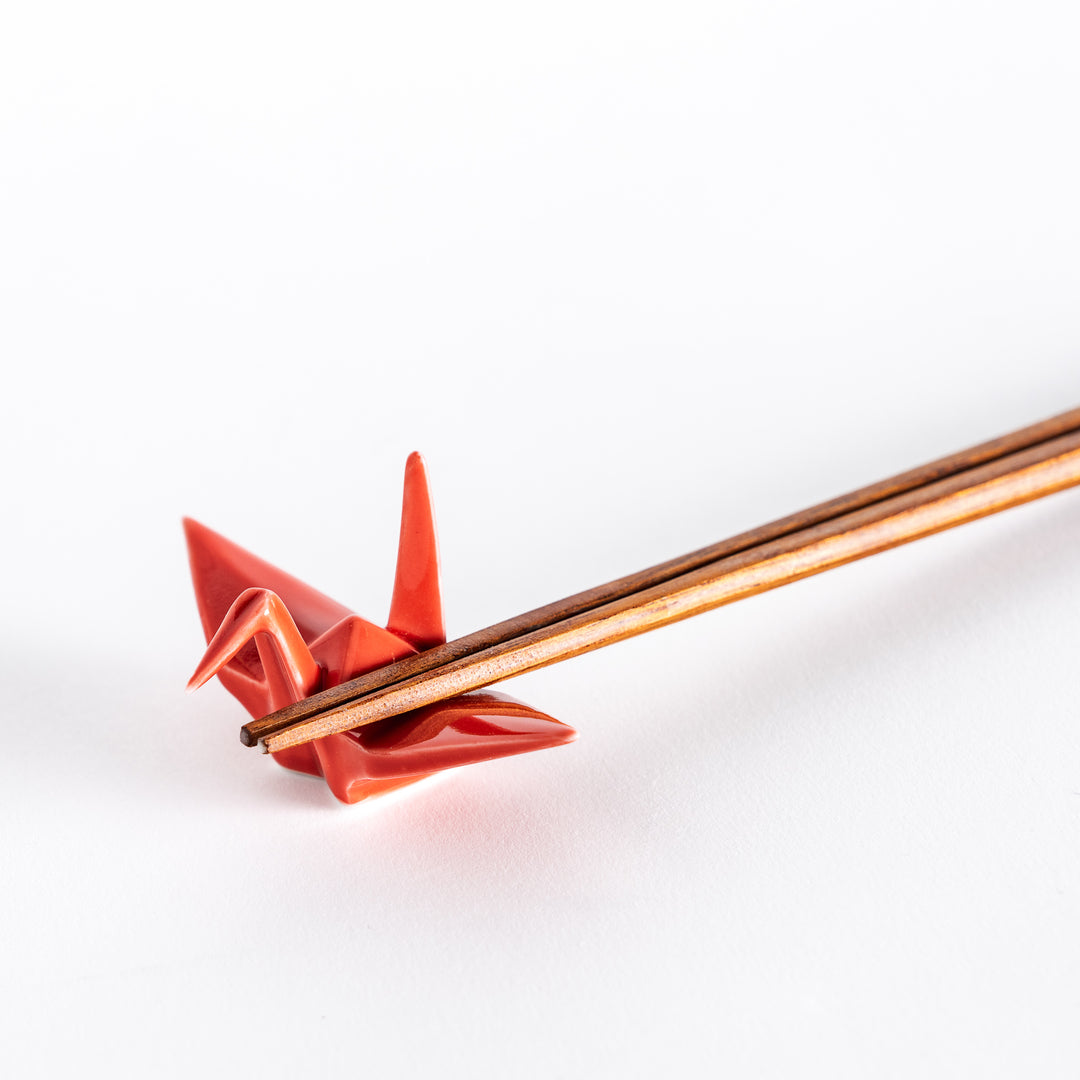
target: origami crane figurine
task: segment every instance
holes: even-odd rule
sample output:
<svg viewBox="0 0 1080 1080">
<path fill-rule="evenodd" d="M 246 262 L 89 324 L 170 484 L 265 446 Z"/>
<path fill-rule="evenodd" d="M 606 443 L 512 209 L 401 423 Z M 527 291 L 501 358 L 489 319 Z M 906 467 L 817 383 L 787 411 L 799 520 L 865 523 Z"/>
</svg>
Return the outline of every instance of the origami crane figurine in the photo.
<svg viewBox="0 0 1080 1080">
<path fill-rule="evenodd" d="M 406 463 L 402 518 L 394 588 L 387 627 L 383 629 L 191 519 L 184 521 L 195 594 L 208 647 L 190 683 L 193 690 L 215 676 L 256 718 L 366 672 L 445 641 L 435 527 L 423 458 L 414 452 Z M 285 768 L 323 777 L 337 799 L 350 804 L 412 783 L 448 768 L 566 743 L 577 737 L 574 729 L 503 694 L 480 692 L 460 696 L 404 715 L 278 752 L 273 755 Z"/>
</svg>

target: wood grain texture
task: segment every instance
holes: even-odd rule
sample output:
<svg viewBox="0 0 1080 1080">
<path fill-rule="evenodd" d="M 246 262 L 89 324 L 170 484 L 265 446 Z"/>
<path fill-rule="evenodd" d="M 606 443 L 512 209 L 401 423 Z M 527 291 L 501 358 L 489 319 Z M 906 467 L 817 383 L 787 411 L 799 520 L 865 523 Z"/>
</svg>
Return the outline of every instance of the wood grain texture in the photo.
<svg viewBox="0 0 1080 1080">
<path fill-rule="evenodd" d="M 435 669 L 576 615 L 641 591 L 721 559 L 882 501 L 1044 442 L 1080 428 L 1080 409 L 1075 409 L 843 495 L 698 550 L 519 615 L 348 681 L 243 726 L 240 734 L 243 745 L 254 746 L 277 731 L 382 688 Z"/>
<path fill-rule="evenodd" d="M 833 500 L 691 554 L 505 622 L 365 676 L 247 725 L 244 739 L 274 751 L 381 719 L 548 665 L 743 598 L 1080 483 L 1080 409 Z"/>
</svg>

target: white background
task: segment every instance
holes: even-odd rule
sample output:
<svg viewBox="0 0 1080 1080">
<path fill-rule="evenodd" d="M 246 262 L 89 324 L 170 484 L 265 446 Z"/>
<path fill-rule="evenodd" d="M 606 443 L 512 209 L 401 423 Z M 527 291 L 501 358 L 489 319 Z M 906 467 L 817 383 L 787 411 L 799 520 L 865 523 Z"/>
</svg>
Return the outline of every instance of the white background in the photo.
<svg viewBox="0 0 1080 1080">
<path fill-rule="evenodd" d="M 237 742 L 244 711 L 215 684 L 188 699 L 181 689 L 203 650 L 178 519 L 187 512 L 376 620 L 389 604 L 404 456 L 426 453 L 439 516 L 449 630 L 455 636 L 1080 403 L 1080 21 L 1072 3 L 565 3 L 103 3 L 10 3 L 0 19 L 0 392 L 3 746 L 0 755 L 0 1065 L 7 1076 L 1075 1076 L 1080 1068 L 1080 494 L 1046 500 L 518 680 L 506 689 L 580 729 L 577 745 L 465 769 L 379 805 L 348 807 Z"/>
</svg>

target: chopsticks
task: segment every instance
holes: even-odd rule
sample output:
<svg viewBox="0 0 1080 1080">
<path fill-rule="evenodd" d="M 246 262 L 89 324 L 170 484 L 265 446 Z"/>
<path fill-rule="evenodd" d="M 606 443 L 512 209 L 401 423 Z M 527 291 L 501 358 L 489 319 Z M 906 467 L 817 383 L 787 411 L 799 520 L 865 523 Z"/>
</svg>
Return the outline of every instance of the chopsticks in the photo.
<svg viewBox="0 0 1080 1080">
<path fill-rule="evenodd" d="M 1080 409 L 1074 410 L 802 511 L 689 554 L 545 606 L 351 680 L 243 726 L 240 740 L 272 752 L 397 715 L 609 644 L 1080 483 Z"/>
</svg>

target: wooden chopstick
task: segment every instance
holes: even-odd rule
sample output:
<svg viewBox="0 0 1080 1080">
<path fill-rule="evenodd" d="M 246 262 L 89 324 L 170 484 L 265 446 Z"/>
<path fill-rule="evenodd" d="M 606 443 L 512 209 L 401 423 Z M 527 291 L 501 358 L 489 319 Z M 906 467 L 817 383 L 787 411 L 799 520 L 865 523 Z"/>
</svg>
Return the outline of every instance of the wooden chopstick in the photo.
<svg viewBox="0 0 1080 1080">
<path fill-rule="evenodd" d="M 274 751 L 370 722 L 565 659 L 607 644 L 1034 498 L 1080 482 L 1080 410 L 1075 410 L 873 485 L 652 568 L 536 610 L 373 672 L 245 725 L 241 740 Z"/>
<path fill-rule="evenodd" d="M 657 585 L 381 689 L 275 732 L 262 741 L 271 752 L 377 721 L 529 671 L 537 669 L 711 609 L 1063 489 L 1080 483 L 1080 430 L 1064 436 L 736 554 Z"/>
<path fill-rule="evenodd" d="M 410 678 L 570 617 L 648 588 L 723 558 L 941 479 L 1080 428 L 1080 409 L 1075 409 L 1017 431 L 948 456 L 637 573 L 547 605 L 366 674 L 249 723 L 241 729 L 241 742 L 251 747 L 284 728 L 396 682 Z"/>
</svg>

